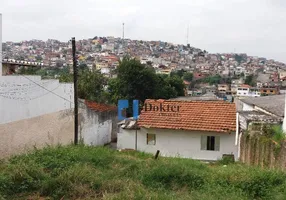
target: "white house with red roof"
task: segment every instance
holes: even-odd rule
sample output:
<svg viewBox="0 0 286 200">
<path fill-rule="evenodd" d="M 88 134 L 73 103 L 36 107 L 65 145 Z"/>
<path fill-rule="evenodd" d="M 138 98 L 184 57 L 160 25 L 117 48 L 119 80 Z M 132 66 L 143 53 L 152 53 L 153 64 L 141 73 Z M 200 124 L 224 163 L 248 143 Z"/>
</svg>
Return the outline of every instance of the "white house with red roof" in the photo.
<svg viewBox="0 0 286 200">
<path fill-rule="evenodd" d="M 234 103 L 230 103 L 223 101 L 183 101 L 161 100 L 146 100 L 144 108 L 140 114 L 137 127 L 134 120 L 126 120 L 122 122 L 119 130 L 117 144 L 117 149 L 135 149 L 139 151 L 155 154 L 158 149 L 160 151 L 160 155 L 164 156 L 190 158 L 201 160 L 212 161 L 221 159 L 224 155 L 233 155 L 236 161 L 238 158 L 238 136 L 236 131 L 237 123 L 236 107 Z"/>
</svg>

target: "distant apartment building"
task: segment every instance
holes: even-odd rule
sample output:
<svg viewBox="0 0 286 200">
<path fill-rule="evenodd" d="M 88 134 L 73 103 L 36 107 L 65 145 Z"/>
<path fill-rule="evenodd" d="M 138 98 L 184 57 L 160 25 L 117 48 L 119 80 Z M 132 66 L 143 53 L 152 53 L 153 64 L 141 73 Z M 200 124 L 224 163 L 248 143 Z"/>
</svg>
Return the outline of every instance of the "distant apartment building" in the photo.
<svg viewBox="0 0 286 200">
<path fill-rule="evenodd" d="M 231 87 L 231 94 L 234 96 L 238 95 L 237 94 L 237 90 L 238 86 L 236 84 L 232 84 Z"/>
<path fill-rule="evenodd" d="M 237 96 L 246 97 L 256 97 L 261 96 L 261 93 L 259 89 L 254 87 L 252 87 L 248 85 L 241 85 L 237 87 Z"/>
<path fill-rule="evenodd" d="M 214 93 L 214 95 L 217 91 L 217 87 L 215 86 L 206 86 L 205 88 L 205 92 L 208 93 Z"/>
<path fill-rule="evenodd" d="M 230 88 L 228 84 L 218 84 L 218 92 L 220 93 L 227 94 L 225 93 L 230 92 Z"/>
<path fill-rule="evenodd" d="M 262 96 L 276 95 L 280 94 L 280 91 L 278 87 L 263 87 L 265 88 L 260 88 L 260 92 Z"/>
<path fill-rule="evenodd" d="M 279 74 L 280 81 L 281 80 L 286 79 L 286 71 L 281 71 Z"/>
</svg>

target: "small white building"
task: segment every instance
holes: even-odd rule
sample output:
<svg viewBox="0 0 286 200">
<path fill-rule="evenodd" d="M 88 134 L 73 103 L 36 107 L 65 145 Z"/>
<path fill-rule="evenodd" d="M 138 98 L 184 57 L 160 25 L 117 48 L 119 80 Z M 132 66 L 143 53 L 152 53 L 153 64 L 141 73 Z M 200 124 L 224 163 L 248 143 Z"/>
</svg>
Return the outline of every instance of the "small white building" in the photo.
<svg viewBox="0 0 286 200">
<path fill-rule="evenodd" d="M 260 90 L 257 88 L 252 87 L 248 85 L 241 85 L 237 87 L 237 96 L 242 97 L 257 97 L 261 96 Z"/>
<path fill-rule="evenodd" d="M 117 138 L 117 149 L 136 149 L 139 151 L 155 154 L 158 149 L 161 156 L 191 158 L 201 160 L 213 161 L 221 159 L 224 154 L 234 156 L 235 160 L 238 160 L 238 133 L 236 130 L 237 119 L 236 118 L 236 108 L 234 103 L 230 103 L 223 101 L 183 101 L 161 100 L 146 100 L 145 107 L 142 111 L 138 121 L 139 130 L 136 130 L 137 127 L 134 121 L 127 120 L 122 122 Z"/>
<path fill-rule="evenodd" d="M 117 107 L 110 105 L 102 104 L 95 102 L 80 100 L 79 123 L 79 129 L 80 137 L 86 145 L 98 146 L 102 146 L 116 140 L 117 124 Z"/>
</svg>

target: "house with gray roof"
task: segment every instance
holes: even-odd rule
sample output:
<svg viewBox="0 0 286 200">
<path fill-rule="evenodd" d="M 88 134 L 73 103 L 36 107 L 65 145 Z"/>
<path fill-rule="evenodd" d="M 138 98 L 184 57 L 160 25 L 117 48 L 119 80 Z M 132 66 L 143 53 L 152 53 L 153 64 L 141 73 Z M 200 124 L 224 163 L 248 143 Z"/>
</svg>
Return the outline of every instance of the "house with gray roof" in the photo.
<svg viewBox="0 0 286 200">
<path fill-rule="evenodd" d="M 273 96 L 251 97 L 243 99 L 240 99 L 237 103 L 237 109 L 239 114 L 239 118 L 240 128 L 243 130 L 247 130 L 249 125 L 255 123 L 282 124 L 283 122 L 284 117 L 285 101 L 285 95 L 273 95 Z"/>
</svg>

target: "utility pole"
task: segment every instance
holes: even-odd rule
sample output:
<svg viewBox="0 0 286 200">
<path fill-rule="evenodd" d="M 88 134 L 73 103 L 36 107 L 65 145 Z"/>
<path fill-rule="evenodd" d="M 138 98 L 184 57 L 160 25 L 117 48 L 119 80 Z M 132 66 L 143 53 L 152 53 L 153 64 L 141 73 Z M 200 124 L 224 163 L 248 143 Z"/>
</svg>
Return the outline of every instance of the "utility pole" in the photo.
<svg viewBox="0 0 286 200">
<path fill-rule="evenodd" d="M 75 39 L 73 36 L 72 41 L 72 47 L 73 61 L 73 65 L 74 83 L 74 105 L 75 103 L 74 112 L 74 144 L 77 145 L 78 143 L 78 90 L 77 86 L 78 72 L 77 66 L 76 49 Z"/>
<path fill-rule="evenodd" d="M 189 25 L 187 28 L 187 47 L 189 43 Z"/>
<path fill-rule="evenodd" d="M 137 145 L 138 141 L 137 136 L 137 131 L 138 127 L 137 122 L 138 124 L 137 118 L 135 123 L 136 125 L 135 126 L 136 130 L 135 135 L 135 151 L 137 151 Z"/>
<path fill-rule="evenodd" d="M 122 46 L 123 52 L 125 55 L 124 46 L 124 26 L 125 24 L 123 22 L 122 27 L 123 25 L 123 29 L 122 32 L 123 30 L 122 37 Z"/>
</svg>

